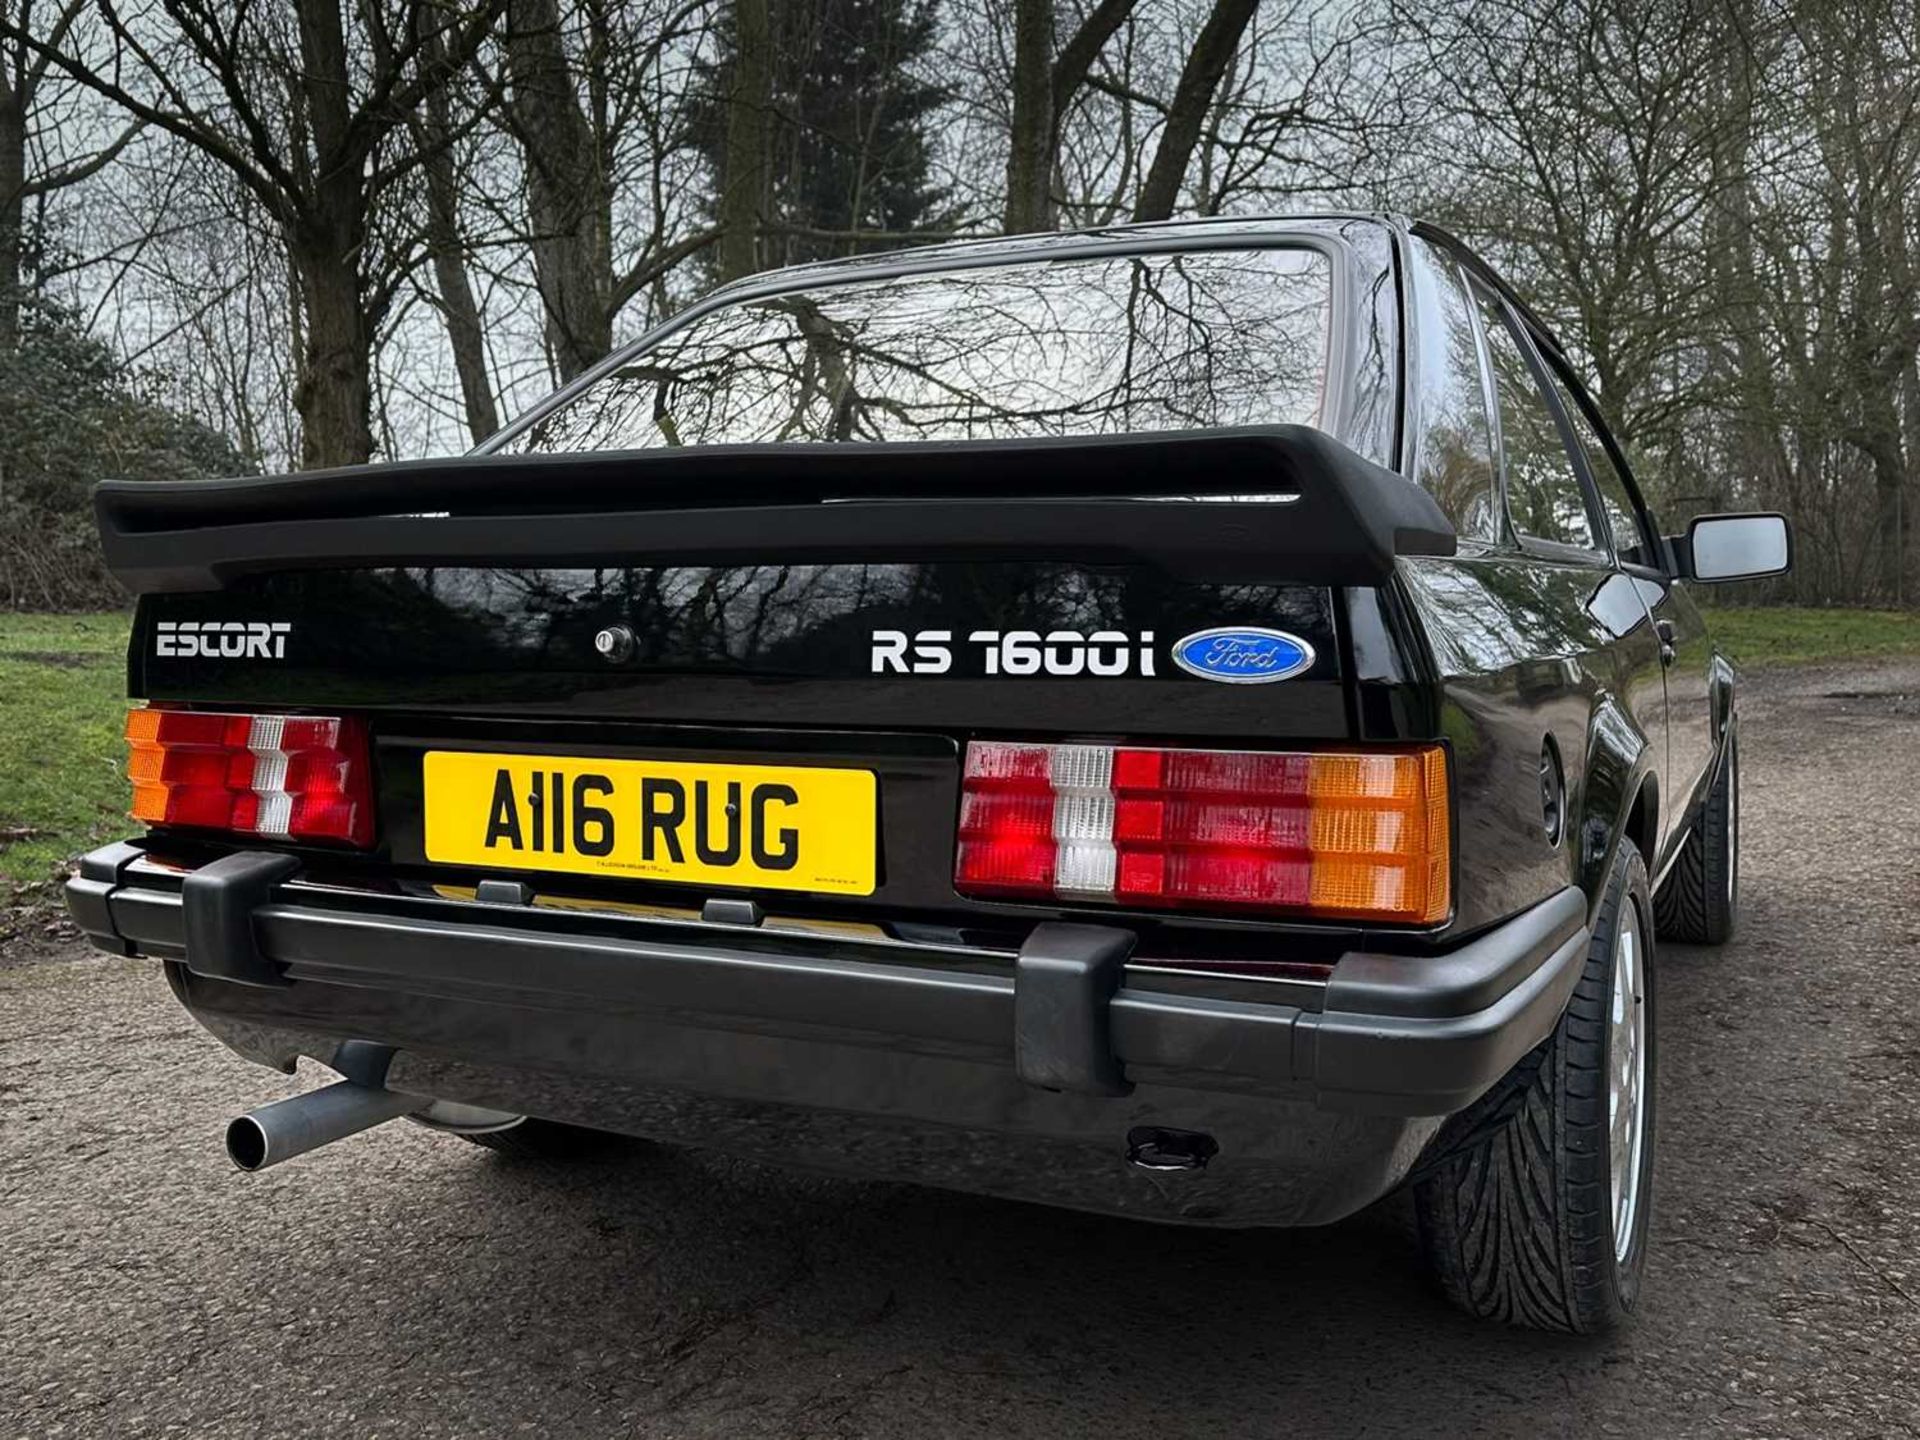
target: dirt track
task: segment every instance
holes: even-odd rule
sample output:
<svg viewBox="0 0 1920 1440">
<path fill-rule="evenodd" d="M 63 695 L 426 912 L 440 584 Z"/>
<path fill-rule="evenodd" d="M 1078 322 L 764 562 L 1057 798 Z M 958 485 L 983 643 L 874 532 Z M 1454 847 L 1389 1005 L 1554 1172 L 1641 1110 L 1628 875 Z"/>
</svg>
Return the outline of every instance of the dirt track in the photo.
<svg viewBox="0 0 1920 1440">
<path fill-rule="evenodd" d="M 1639 1324 L 1621 1336 L 1587 1343 L 1479 1327 L 1449 1312 L 1419 1278 L 1405 1202 L 1395 1200 L 1330 1231 L 1238 1235 L 1174 1231 L 908 1188 L 827 1181 L 645 1146 L 617 1161 L 564 1171 L 515 1163 L 397 1124 L 257 1177 L 234 1174 L 219 1152 L 219 1128 L 234 1110 L 291 1091 L 289 1082 L 232 1058 L 175 1007 L 151 965 L 20 943 L 0 964 L 0 1434 L 383 1435 L 1153 1435 L 1619 1434 L 1890 1435 L 1920 1431 L 1920 812 L 1920 663 L 1846 672 L 1790 671 L 1754 677 L 1743 703 L 1745 889 L 1742 938 L 1722 952 L 1670 949 L 1661 956 L 1662 1128 L 1652 1280 Z"/>
</svg>

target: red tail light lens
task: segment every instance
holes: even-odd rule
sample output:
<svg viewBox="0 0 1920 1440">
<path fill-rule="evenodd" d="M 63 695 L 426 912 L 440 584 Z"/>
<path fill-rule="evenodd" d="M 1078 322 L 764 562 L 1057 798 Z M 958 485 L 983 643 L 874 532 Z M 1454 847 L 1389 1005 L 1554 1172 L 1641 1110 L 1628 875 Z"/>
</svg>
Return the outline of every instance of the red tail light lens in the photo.
<svg viewBox="0 0 1920 1440">
<path fill-rule="evenodd" d="M 956 864 L 956 889 L 969 896 L 1043 898 L 1191 909 L 1249 909 L 1335 918 L 1431 924 L 1450 911 L 1450 823 L 1445 752 L 1438 745 L 1363 751 L 1243 752 L 975 742 L 967 750 Z"/>
<path fill-rule="evenodd" d="M 364 847 L 371 843 L 373 830 L 371 768 L 365 724 L 357 718 L 227 713 L 146 708 L 129 711 L 125 732 L 130 751 L 128 771 L 133 787 L 132 817 L 148 824 L 209 828 L 269 838 L 331 840 Z"/>
</svg>

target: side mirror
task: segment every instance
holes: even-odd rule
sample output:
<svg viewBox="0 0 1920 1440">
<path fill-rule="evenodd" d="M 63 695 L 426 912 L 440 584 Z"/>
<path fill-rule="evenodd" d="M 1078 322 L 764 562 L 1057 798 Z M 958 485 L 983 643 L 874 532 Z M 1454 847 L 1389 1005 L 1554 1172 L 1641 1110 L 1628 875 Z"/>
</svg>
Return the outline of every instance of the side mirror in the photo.
<svg viewBox="0 0 1920 1440">
<path fill-rule="evenodd" d="M 1756 579 L 1785 573 L 1791 567 L 1791 539 L 1786 517 L 1776 513 L 1706 515 L 1693 519 L 1686 535 L 1668 538 L 1677 571 L 1684 578 L 1714 583 Z"/>
</svg>

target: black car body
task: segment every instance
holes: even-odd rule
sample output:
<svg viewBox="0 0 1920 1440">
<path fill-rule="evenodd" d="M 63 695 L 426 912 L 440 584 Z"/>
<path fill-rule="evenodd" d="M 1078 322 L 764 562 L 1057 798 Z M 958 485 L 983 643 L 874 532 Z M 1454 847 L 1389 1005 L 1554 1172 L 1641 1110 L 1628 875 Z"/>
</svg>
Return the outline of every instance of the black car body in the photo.
<svg viewBox="0 0 1920 1440">
<path fill-rule="evenodd" d="M 305 1055 L 479 1130 L 525 1117 L 1155 1220 L 1242 1226 L 1321 1224 L 1505 1145 L 1614 915 L 1628 853 L 1669 890 L 1731 760 L 1736 679 L 1687 592 L 1695 547 L 1661 533 L 1557 344 L 1487 269 L 1443 233 L 1386 218 L 1183 223 L 910 251 L 755 278 L 695 306 L 463 459 L 256 480 L 102 486 L 98 501 L 108 562 L 138 595 L 129 690 L 161 713 L 269 716 L 218 740 L 218 722 L 144 721 L 147 835 L 88 856 L 68 890 L 73 914 L 102 947 L 159 957 L 178 1000 L 229 1048 L 284 1071 Z M 1279 768 L 1210 754 L 1409 756 L 1433 769 L 1421 804 L 1365 823 L 1404 839 L 1414 814 L 1441 828 L 1353 882 L 1402 910 L 1307 903 L 1349 871 L 1289 852 L 1138 850 L 1112 838 L 1113 764 L 1195 765 L 1223 780 L 1181 813 L 1271 828 L 1322 803 L 1230 792 Z M 317 755 L 366 751 L 333 838 L 301 839 L 285 824 L 279 713 L 342 717 Z M 1052 814 L 956 883 L 956 835 L 974 780 L 1000 764 L 1029 777 L 995 815 Z M 791 883 L 803 790 L 825 773 L 850 859 Z M 1484 1312 L 1587 1329 L 1629 1307 L 1640 1255 L 1622 1243 L 1611 1310 L 1461 1297 Z M 253 771 L 195 798 L 156 735 L 193 733 Z M 1075 792 L 1110 838 L 1069 839 L 1061 767 L 1092 757 L 1112 788 Z M 1199 887 L 1242 884 L 1294 903 L 1176 903 L 1176 867 Z M 1053 894 L 995 890 L 1030 860 Z M 647 866 L 585 855 L 633 845 L 643 824 Z M 1651 1100 L 1633 1154 L 1650 1166 Z"/>
</svg>

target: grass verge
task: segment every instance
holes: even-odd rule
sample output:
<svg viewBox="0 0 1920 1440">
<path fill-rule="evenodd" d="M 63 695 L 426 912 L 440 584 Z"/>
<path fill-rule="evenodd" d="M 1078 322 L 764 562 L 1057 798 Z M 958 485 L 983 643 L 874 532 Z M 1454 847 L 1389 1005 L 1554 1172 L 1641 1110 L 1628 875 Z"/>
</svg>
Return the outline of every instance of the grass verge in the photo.
<svg viewBox="0 0 1920 1440">
<path fill-rule="evenodd" d="M 122 768 L 127 617 L 120 614 L 35 615 L 0 613 L 0 892 L 24 901 L 48 886 L 70 857 L 125 831 L 127 798 Z"/>
<path fill-rule="evenodd" d="M 1768 607 L 1764 608 L 1716 608 L 1705 613 L 1712 636 L 1736 662 L 1751 667 L 1793 663 L 1834 662 L 1920 652 L 1920 612 L 1808 607 Z"/>
</svg>

